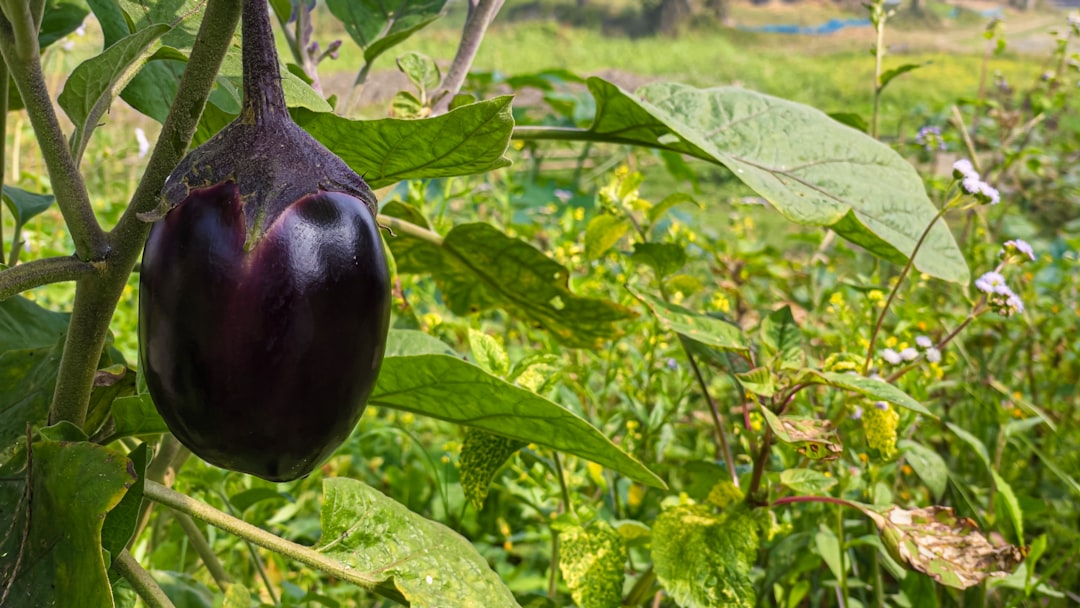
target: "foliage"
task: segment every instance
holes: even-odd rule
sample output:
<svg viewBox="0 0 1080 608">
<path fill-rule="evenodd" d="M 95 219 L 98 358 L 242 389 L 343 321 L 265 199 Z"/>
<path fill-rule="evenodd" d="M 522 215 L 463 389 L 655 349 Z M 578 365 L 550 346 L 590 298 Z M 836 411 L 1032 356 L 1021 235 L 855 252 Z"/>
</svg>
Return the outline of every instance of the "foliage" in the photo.
<svg viewBox="0 0 1080 608">
<path fill-rule="evenodd" d="M 205 140 L 239 112 L 240 56 L 235 43 L 235 2 L 44 2 L 44 20 L 0 0 L 0 51 L 20 95 L 9 95 L 6 132 L 41 149 L 10 146 L 21 170 L 5 175 L 0 288 L 0 605 L 155 603 L 155 589 L 176 605 L 656 606 L 1063 605 L 1077 584 L 1077 396 L 1076 171 L 1076 19 L 1059 27 L 1042 77 L 1008 49 L 1000 22 L 984 30 L 985 50 L 945 66 L 917 53 L 894 59 L 884 42 L 892 8 L 873 3 L 874 59 L 852 52 L 835 65 L 812 53 L 743 51 L 775 41 L 736 31 L 697 29 L 678 39 L 600 42 L 594 31 L 518 22 L 492 32 L 477 61 L 498 41 L 551 49 L 546 62 L 587 49 L 571 66 L 525 66 L 536 54 L 514 51 L 512 73 L 474 71 L 460 90 L 448 83 L 471 59 L 442 70 L 456 43 L 485 35 L 470 12 L 461 35 L 436 20 L 453 2 L 270 2 L 292 55 L 281 73 L 294 119 L 382 191 L 379 216 L 394 272 L 393 327 L 381 376 L 350 440 L 308 478 L 278 485 L 192 459 L 166 432 L 135 362 L 137 259 L 166 176 L 190 145 Z M 333 56 L 359 88 L 392 56 L 411 87 L 374 111 L 389 118 L 359 120 L 354 88 L 344 100 L 324 93 Z M 584 73 L 625 63 L 642 74 L 678 72 L 683 82 L 655 82 L 636 89 Z M 91 9 L 105 45 L 80 55 L 58 49 Z M 70 75 L 54 97 L 72 124 L 61 127 L 36 66 Z M 122 140 L 135 125 L 158 143 L 139 155 Z M 990 78 L 984 86 L 951 70 L 977 72 L 981 60 Z M 744 87 L 717 86 L 738 76 Z"/>
</svg>

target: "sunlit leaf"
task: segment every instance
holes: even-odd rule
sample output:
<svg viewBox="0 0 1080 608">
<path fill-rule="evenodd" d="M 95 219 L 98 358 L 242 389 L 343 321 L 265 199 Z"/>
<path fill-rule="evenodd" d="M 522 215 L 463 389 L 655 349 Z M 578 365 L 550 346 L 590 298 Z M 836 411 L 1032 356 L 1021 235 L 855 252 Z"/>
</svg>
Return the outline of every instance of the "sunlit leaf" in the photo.
<svg viewBox="0 0 1080 608">
<path fill-rule="evenodd" d="M 408 411 L 480 429 L 512 439 L 544 445 L 563 452 L 574 454 L 617 471 L 635 480 L 656 487 L 664 487 L 663 482 L 641 463 L 615 446 L 606 436 L 578 415 L 528 390 L 506 382 L 459 358 L 445 355 L 420 355 L 386 358 L 368 404 Z"/>
<path fill-rule="evenodd" d="M 504 156 L 514 124 L 510 111 L 510 97 L 499 97 L 460 107 L 437 117 L 415 120 L 386 118 L 379 120 L 355 121 L 327 112 L 314 112 L 300 107 L 291 112 L 297 123 L 344 161 L 375 189 L 406 179 L 443 177 L 475 174 L 507 166 L 511 161 Z"/>
<path fill-rule="evenodd" d="M 585 230 L 585 258 L 592 260 L 597 259 L 607 252 L 627 233 L 632 225 L 628 219 L 609 214 L 600 214 L 590 220 Z"/>
<path fill-rule="evenodd" d="M 749 348 L 746 337 L 738 327 L 715 318 L 693 312 L 681 306 L 669 303 L 646 293 L 627 287 L 631 292 L 648 307 L 665 328 L 717 349 L 728 350 L 745 350 Z"/>
<path fill-rule="evenodd" d="M 631 94 L 595 76 L 587 83 L 597 102 L 596 118 L 589 130 L 605 139 L 672 150 L 726 166 L 739 179 L 765 199 L 789 220 L 806 225 L 827 226 L 876 256 L 903 265 L 937 212 L 916 170 L 891 147 L 835 121 L 814 108 L 737 87 L 699 89 L 676 83 L 651 83 Z M 933 276 L 962 284 L 969 280 L 968 266 L 945 222 L 936 221 L 915 257 L 915 268 Z"/>
<path fill-rule="evenodd" d="M 466 498 L 472 506 L 478 510 L 482 508 L 492 480 L 497 472 L 512 455 L 527 444 L 523 441 L 508 438 L 469 427 L 466 431 L 462 444 L 459 462 L 461 485 Z"/>
<path fill-rule="evenodd" d="M 756 602 L 756 595 L 751 573 L 759 547 L 757 525 L 749 515 L 739 510 L 717 515 L 702 505 L 687 505 L 665 509 L 656 520 L 652 532 L 652 557 L 657 578 L 678 605 L 687 608 L 752 608 Z"/>
<path fill-rule="evenodd" d="M 937 417 L 924 406 L 895 386 L 883 380 L 846 372 L 825 372 L 806 368 L 797 380 L 804 383 L 822 384 L 851 391 L 863 395 L 872 400 L 883 401 L 936 419 Z"/>
<path fill-rule="evenodd" d="M 947 487 L 948 479 L 948 468 L 945 462 L 937 452 L 921 444 L 908 440 L 901 440 L 897 444 L 908 463 L 931 492 L 935 501 L 941 499 Z"/>
<path fill-rule="evenodd" d="M 625 566 L 628 556 L 622 537 L 610 524 L 602 520 L 596 520 L 584 526 L 570 526 L 559 531 L 559 569 L 575 603 L 580 608 L 609 608 L 621 604 L 625 575 Z"/>
<path fill-rule="evenodd" d="M 780 482 L 796 492 L 809 495 L 820 495 L 825 493 L 837 483 L 837 479 L 815 470 L 802 468 L 786 469 L 780 473 Z"/>
<path fill-rule="evenodd" d="M 785 306 L 772 312 L 763 319 L 761 325 L 762 344 L 766 351 L 777 361 L 779 369 L 791 370 L 800 368 L 805 364 L 804 339 L 802 333 L 793 316 L 789 305 Z"/>
<path fill-rule="evenodd" d="M 323 481 L 321 553 L 341 562 L 351 569 L 377 579 L 391 581 L 413 608 L 442 608 L 450 606 L 518 607 L 514 597 L 469 541 L 443 525 L 423 518 L 369 486 L 350 478 L 330 478 Z"/>
<path fill-rule="evenodd" d="M 364 61 L 370 65 L 377 57 L 390 48 L 400 43 L 416 32 L 440 17 L 447 0 L 327 0 L 327 6 L 333 15 L 339 19 L 352 39 L 364 50 Z"/>
</svg>

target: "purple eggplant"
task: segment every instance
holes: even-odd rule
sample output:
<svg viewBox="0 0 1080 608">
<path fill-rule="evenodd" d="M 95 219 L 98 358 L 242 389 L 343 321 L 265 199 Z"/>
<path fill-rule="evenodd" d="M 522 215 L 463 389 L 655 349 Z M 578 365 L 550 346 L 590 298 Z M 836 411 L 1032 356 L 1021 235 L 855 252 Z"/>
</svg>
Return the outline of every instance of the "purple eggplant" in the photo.
<svg viewBox="0 0 1080 608">
<path fill-rule="evenodd" d="M 163 189 L 163 216 L 152 227 L 144 251 L 140 279 L 140 357 L 150 394 L 172 433 L 195 454 L 213 464 L 278 482 L 306 476 L 345 440 L 361 416 L 379 372 L 388 332 L 390 294 L 389 273 L 376 217 L 376 199 L 367 184 L 341 160 L 292 122 L 286 110 L 265 0 L 243 0 L 244 104 L 240 117 L 181 161 Z"/>
</svg>

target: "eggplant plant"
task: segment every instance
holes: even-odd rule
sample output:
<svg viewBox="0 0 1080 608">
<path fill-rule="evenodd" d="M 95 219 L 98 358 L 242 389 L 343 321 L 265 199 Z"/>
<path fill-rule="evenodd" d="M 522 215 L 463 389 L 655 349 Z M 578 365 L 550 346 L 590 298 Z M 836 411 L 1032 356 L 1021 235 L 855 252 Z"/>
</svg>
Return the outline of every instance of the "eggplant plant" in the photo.
<svg viewBox="0 0 1080 608">
<path fill-rule="evenodd" d="M 1004 488 L 1009 541 L 992 544 L 971 520 L 945 505 L 893 505 L 884 492 L 867 500 L 858 487 L 834 489 L 823 469 L 848 454 L 837 425 L 863 403 L 865 425 L 855 436 L 886 464 L 897 457 L 899 431 L 942 416 L 899 386 L 911 366 L 884 377 L 877 341 L 904 279 L 914 274 L 962 285 L 970 282 L 968 261 L 945 221 L 949 212 L 993 203 L 998 195 L 973 166 L 959 164 L 946 197 L 935 205 L 910 161 L 875 138 L 804 105 L 736 87 L 701 88 L 654 82 L 631 93 L 604 79 L 569 76 L 589 113 L 548 124 L 515 124 L 508 94 L 479 100 L 465 86 L 474 55 L 503 0 L 468 0 L 459 50 L 447 70 L 417 52 L 400 56 L 397 64 L 420 93 L 395 97 L 396 118 L 358 121 L 346 115 L 354 103 L 324 97 L 317 65 L 344 46 L 336 40 L 321 52 L 311 20 L 333 16 L 361 51 L 355 86 L 363 86 L 377 58 L 442 15 L 447 0 L 327 1 L 323 12 L 312 2 L 275 0 L 93 1 L 0 0 L 0 90 L 0 136 L 12 111 L 28 116 L 47 171 L 47 193 L 4 185 L 3 198 L 18 227 L 55 203 L 72 244 L 69 254 L 25 260 L 17 233 L 0 278 L 0 606 L 168 606 L 212 584 L 222 606 L 336 604 L 385 602 L 423 607 L 512 606 L 753 606 L 766 593 L 759 556 L 780 546 L 776 512 L 808 502 L 842 510 L 832 561 L 844 605 L 848 600 L 845 527 L 865 528 L 879 584 L 886 567 L 899 585 L 904 571 L 958 591 L 1011 572 L 1027 553 L 1019 506 Z M 422 205 L 433 185 L 463 176 L 498 176 L 520 149 L 534 151 L 559 142 L 622 146 L 657 154 L 674 167 L 690 160 L 722 166 L 789 221 L 832 231 L 896 274 L 860 354 L 819 362 L 789 306 L 761 312 L 755 327 L 686 305 L 688 246 L 661 237 L 691 195 L 675 192 L 655 203 L 638 196 L 642 177 L 624 168 L 594 196 L 601 210 L 583 231 L 584 256 L 595 264 L 624 244 L 634 250 L 615 256 L 630 269 L 606 294 L 576 285 L 566 264 L 518 233 L 446 206 L 433 223 Z M 638 445 L 640 420 L 599 415 L 587 382 L 557 372 L 566 360 L 608 352 L 633 332 L 650 332 L 650 344 L 672 344 L 690 371 L 685 384 L 699 399 L 710 456 L 685 469 Z M 123 105 L 160 123 L 160 133 L 119 216 L 105 221 L 88 180 L 94 131 Z M 487 531 L 467 530 L 456 512 L 482 511 L 500 471 L 519 457 L 519 474 L 515 505 L 542 520 L 546 576 L 515 578 L 517 562 L 497 557 Z M 455 481 L 442 487 L 441 505 L 422 516 L 405 504 L 421 480 L 389 472 L 379 490 L 355 478 L 392 460 L 401 443 L 379 443 L 390 433 L 420 443 L 409 428 L 418 417 L 465 426 L 457 467 L 440 467 L 421 445 L 427 469 Z M 104 47 L 74 68 L 54 100 L 43 71 L 43 48 L 77 29 L 92 10 Z M 474 330 L 438 335 L 409 305 L 417 275 L 442 313 L 461 319 L 498 318 L 520 343 L 513 355 L 492 334 Z M 984 274 L 970 315 L 957 329 L 902 360 L 916 362 L 935 356 L 979 315 L 1022 313 L 1019 296 Z M 200 582 L 149 569 L 163 527 L 183 530 L 182 565 L 189 546 L 206 569 Z M 126 360 L 109 329 L 119 303 L 138 282 L 138 361 Z M 51 310 L 28 297 L 56 283 L 75 285 L 70 313 Z M 639 415 L 664 442 L 676 436 L 674 413 L 657 408 Z M 240 576 L 222 566 L 222 542 L 251 551 Z M 740 396 L 734 408 L 719 405 L 710 375 L 733 381 Z M 275 14 L 295 63 L 280 65 L 270 16 Z M 244 519 L 268 500 L 290 504 L 256 526 Z M 353 431 L 366 417 L 395 417 L 377 432 Z M 306 502 L 290 493 L 321 480 L 318 500 Z M 318 527 L 296 513 L 319 506 Z M 392 186 L 391 200 L 379 205 L 374 191 Z M 923 472 L 942 459 L 920 452 Z M 547 86 L 544 74 L 521 80 L 528 86 Z M 708 485 L 686 477 L 707 468 Z"/>
</svg>

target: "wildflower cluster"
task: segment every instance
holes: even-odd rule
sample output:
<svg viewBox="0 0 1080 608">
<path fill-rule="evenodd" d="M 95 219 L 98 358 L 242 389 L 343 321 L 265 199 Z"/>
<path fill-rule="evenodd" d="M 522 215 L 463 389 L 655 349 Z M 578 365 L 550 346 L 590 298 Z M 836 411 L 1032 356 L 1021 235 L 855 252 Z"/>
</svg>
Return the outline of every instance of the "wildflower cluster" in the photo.
<svg viewBox="0 0 1080 608">
<path fill-rule="evenodd" d="M 974 196 L 980 203 L 994 205 L 1000 203 L 1000 194 L 997 189 L 984 182 L 970 161 L 966 159 L 962 159 L 955 162 L 953 166 L 953 177 L 960 181 L 961 189 L 968 194 Z"/>
<path fill-rule="evenodd" d="M 977 278 L 974 283 L 975 287 L 986 295 L 987 302 L 991 309 L 1003 316 L 1007 317 L 1024 312 L 1024 306 L 1022 300 L 1008 287 L 1002 274 L 997 271 L 990 271 Z"/>
<path fill-rule="evenodd" d="M 905 362 L 911 362 L 919 358 L 920 354 L 919 350 L 915 347 L 906 347 L 898 351 L 892 348 L 886 348 L 881 353 L 881 357 L 888 363 L 892 365 L 898 365 Z M 933 342 L 929 337 L 920 335 L 915 338 L 916 345 L 923 350 L 922 354 L 929 363 L 938 363 L 941 359 L 941 353 L 939 349 L 935 347 Z"/>
<path fill-rule="evenodd" d="M 946 144 L 942 135 L 941 129 L 936 126 L 928 125 L 921 128 L 917 133 L 915 138 L 916 142 L 924 148 L 926 152 L 941 151 L 946 151 Z"/>
<path fill-rule="evenodd" d="M 865 410 L 861 418 L 868 446 L 878 451 L 883 458 L 889 459 L 896 454 L 897 430 L 900 415 L 884 401 L 878 401 Z"/>
</svg>

